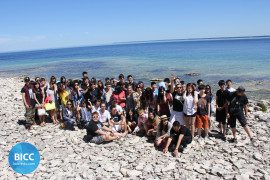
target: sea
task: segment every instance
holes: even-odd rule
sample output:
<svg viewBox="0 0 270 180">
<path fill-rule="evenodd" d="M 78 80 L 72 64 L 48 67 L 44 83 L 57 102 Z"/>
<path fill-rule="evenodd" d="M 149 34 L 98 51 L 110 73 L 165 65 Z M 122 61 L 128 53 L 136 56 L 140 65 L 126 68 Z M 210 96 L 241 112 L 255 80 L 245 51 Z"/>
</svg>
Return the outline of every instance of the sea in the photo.
<svg viewBox="0 0 270 180">
<path fill-rule="evenodd" d="M 17 76 L 26 75 L 32 77 L 43 77 L 48 78 L 53 75 L 59 80 L 61 75 L 72 79 L 81 78 L 82 71 L 87 71 L 90 77 L 94 77 L 98 79 L 103 79 L 106 77 L 112 77 L 117 78 L 120 73 L 127 75 L 132 74 L 136 81 L 143 81 L 147 84 L 153 79 L 163 79 L 172 75 L 179 77 L 186 82 L 196 82 L 199 78 L 210 84 L 215 84 L 222 79 L 231 79 L 235 82 L 239 83 L 249 81 L 270 81 L 270 35 L 263 37 L 235 38 L 201 39 L 170 40 L 122 43 L 106 45 L 90 46 L 66 48 L 38 50 L 19 52 L 12 52 L 0 53 L 0 74 L 7 76 Z"/>
</svg>

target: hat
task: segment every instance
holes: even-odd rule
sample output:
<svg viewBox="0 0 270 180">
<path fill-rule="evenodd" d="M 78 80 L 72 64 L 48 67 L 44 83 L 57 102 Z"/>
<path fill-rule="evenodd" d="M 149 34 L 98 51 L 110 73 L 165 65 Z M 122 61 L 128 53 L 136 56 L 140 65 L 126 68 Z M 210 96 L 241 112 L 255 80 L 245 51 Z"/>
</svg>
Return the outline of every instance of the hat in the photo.
<svg viewBox="0 0 270 180">
<path fill-rule="evenodd" d="M 25 77 L 24 80 L 24 82 L 29 82 L 30 80 L 30 78 L 29 77 Z"/>
<path fill-rule="evenodd" d="M 168 119 L 167 115 L 163 115 L 159 117 L 161 118 L 159 119 L 164 120 L 168 120 Z"/>
<path fill-rule="evenodd" d="M 237 89 L 238 92 L 245 92 L 245 88 L 243 86 L 239 86 Z"/>
</svg>

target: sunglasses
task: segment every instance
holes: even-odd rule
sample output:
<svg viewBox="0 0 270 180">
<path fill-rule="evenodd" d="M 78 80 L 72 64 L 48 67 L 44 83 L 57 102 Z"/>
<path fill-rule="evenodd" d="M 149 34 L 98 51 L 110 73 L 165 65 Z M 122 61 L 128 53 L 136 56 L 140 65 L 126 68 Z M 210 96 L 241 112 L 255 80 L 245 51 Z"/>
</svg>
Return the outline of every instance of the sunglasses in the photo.
<svg viewBox="0 0 270 180">
<path fill-rule="evenodd" d="M 67 105 L 73 105 L 69 103 L 68 103 Z"/>
<path fill-rule="evenodd" d="M 93 118 L 98 118 L 100 116 L 93 116 Z"/>
</svg>

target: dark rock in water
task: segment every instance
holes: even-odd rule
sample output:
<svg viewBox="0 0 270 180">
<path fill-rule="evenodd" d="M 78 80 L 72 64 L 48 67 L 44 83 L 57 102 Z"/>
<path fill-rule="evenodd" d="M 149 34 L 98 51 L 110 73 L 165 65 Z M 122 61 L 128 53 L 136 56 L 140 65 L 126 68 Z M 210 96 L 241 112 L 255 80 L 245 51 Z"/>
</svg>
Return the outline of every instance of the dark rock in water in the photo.
<svg viewBox="0 0 270 180">
<path fill-rule="evenodd" d="M 188 73 L 184 75 L 191 76 L 199 76 L 201 74 L 197 73 Z"/>
</svg>

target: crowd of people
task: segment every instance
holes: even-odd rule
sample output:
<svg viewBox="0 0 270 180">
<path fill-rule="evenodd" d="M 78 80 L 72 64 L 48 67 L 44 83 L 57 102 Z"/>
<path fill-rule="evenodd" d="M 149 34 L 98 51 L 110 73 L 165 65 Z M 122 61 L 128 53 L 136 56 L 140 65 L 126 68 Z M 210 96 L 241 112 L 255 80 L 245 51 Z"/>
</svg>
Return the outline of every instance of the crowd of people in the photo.
<svg viewBox="0 0 270 180">
<path fill-rule="evenodd" d="M 119 75 L 118 79 L 112 78 L 105 78 L 104 82 L 95 78 L 90 78 L 87 72 L 82 72 L 82 79 L 73 80 L 66 79 L 63 75 L 58 82 L 55 76 L 52 75 L 48 83 L 45 78 L 36 77 L 33 81 L 28 77 L 24 78 L 25 84 L 21 91 L 24 105 L 26 110 L 25 116 L 28 130 L 36 123 L 45 126 L 49 119 L 55 124 L 59 124 L 60 128 L 68 130 L 75 130 L 75 125 L 81 129 L 86 129 L 87 135 L 84 137 L 85 141 L 98 144 L 108 141 L 112 141 L 125 136 L 129 133 L 141 136 L 145 136 L 154 141 L 155 146 L 165 153 L 171 150 L 175 156 L 184 149 L 188 144 L 195 140 L 203 138 L 208 139 L 211 134 L 211 115 L 215 112 L 216 120 L 219 124 L 221 138 L 226 141 L 226 134 L 228 124 L 232 129 L 233 137 L 232 142 L 237 142 L 236 133 L 236 120 L 238 120 L 250 139 L 253 140 L 251 131 L 247 125 L 246 117 L 248 112 L 247 108 L 248 100 L 243 86 L 233 89 L 231 80 L 226 81 L 222 80 L 218 81 L 219 89 L 215 95 L 212 93 L 210 85 L 205 85 L 203 80 L 198 80 L 197 83 L 186 83 L 181 79 L 177 77 L 165 78 L 162 82 L 151 81 L 151 87 L 146 87 L 143 81 L 135 82 L 133 76 L 129 74 L 126 79 L 123 74 Z M 214 97 L 216 102 L 214 107 Z"/>
</svg>

